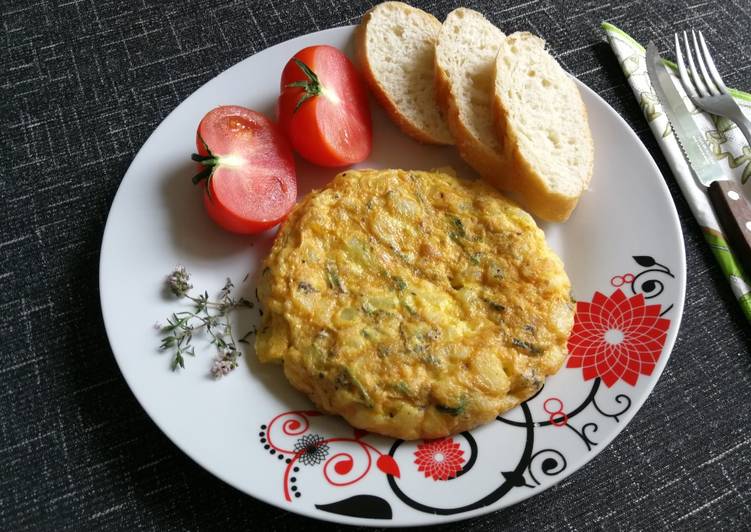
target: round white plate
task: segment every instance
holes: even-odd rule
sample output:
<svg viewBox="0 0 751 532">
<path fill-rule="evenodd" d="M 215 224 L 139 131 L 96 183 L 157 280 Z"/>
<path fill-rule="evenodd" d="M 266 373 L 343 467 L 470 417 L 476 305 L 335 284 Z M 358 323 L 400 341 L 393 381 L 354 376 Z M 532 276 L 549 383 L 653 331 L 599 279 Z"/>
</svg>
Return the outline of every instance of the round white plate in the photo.
<svg viewBox="0 0 751 532">
<path fill-rule="evenodd" d="M 685 256 L 678 219 L 666 186 L 650 155 L 624 121 L 598 96 L 580 83 L 596 144 L 593 182 L 569 222 L 543 225 L 550 245 L 563 257 L 577 301 L 577 319 L 567 364 L 533 399 L 484 427 L 440 441 L 401 442 L 354 430 L 339 418 L 317 414 L 307 398 L 291 389 L 278 366 L 260 366 L 249 345 L 238 369 L 218 382 L 208 377 L 214 351 L 199 339 L 196 358 L 187 357 L 185 370 L 170 372 L 170 352 L 159 352 L 160 334 L 152 325 L 188 305 L 163 295 L 163 279 L 178 263 L 187 266 L 196 289 L 217 293 L 228 275 L 236 282 L 238 293 L 254 300 L 254 278 L 273 238 L 273 231 L 256 237 L 234 236 L 215 227 L 204 214 L 199 191 L 191 183 L 195 128 L 205 112 L 221 104 L 240 104 L 273 116 L 281 68 L 296 51 L 311 44 L 331 44 L 351 53 L 352 26 L 313 33 L 276 45 L 233 66 L 195 92 L 170 114 L 142 147 L 121 183 L 110 212 L 101 249 L 100 282 L 102 312 L 111 346 L 125 379 L 146 412 L 175 444 L 210 472 L 243 492 L 289 511 L 338 522 L 379 526 L 430 524 L 472 517 L 508 506 L 548 488 L 587 463 L 621 431 L 649 395 L 667 361 L 679 327 L 685 292 Z M 460 174 L 473 175 L 450 147 L 427 147 L 407 139 L 374 104 L 374 149 L 370 160 L 358 166 L 426 169 L 452 164 Z M 329 180 L 336 172 L 298 162 L 300 197 Z M 242 332 L 258 322 L 258 308 L 238 314 L 235 329 Z"/>
</svg>

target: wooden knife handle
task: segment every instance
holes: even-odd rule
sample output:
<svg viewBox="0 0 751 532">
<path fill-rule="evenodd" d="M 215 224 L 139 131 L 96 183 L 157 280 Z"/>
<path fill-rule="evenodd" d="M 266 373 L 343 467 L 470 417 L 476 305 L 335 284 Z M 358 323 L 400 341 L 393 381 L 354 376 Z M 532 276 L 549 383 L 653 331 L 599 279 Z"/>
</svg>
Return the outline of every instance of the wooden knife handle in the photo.
<svg viewBox="0 0 751 532">
<path fill-rule="evenodd" d="M 718 180 L 711 183 L 708 190 L 708 194 L 729 244 L 735 255 L 739 260 L 747 276 L 751 276 L 751 208 L 745 198 L 739 184 L 733 180 Z"/>
</svg>

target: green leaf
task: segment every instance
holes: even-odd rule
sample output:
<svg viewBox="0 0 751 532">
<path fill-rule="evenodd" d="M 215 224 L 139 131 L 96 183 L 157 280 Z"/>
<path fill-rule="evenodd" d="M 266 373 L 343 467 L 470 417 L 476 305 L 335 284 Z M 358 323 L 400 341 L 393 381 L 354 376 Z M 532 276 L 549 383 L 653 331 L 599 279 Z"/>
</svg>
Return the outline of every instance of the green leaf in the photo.
<svg viewBox="0 0 751 532">
<path fill-rule="evenodd" d="M 205 156 L 195 153 L 191 155 L 191 159 L 206 167 L 192 178 L 192 183 L 195 185 L 205 180 L 205 187 L 210 200 L 211 197 L 209 185 L 215 170 L 219 163 L 219 159 L 212 153 L 204 139 L 199 133 L 197 136 L 207 153 Z"/>
<path fill-rule="evenodd" d="M 365 406 L 372 408 L 373 402 L 367 391 L 363 385 L 351 371 L 348 367 L 342 366 L 336 380 L 336 385 L 342 387 L 352 387 L 357 392 Z"/>
<path fill-rule="evenodd" d="M 346 290 L 339 276 L 338 271 L 336 264 L 332 261 L 328 261 L 326 264 L 326 269 L 327 281 L 330 288 L 336 290 L 340 293 L 346 293 Z"/>
<path fill-rule="evenodd" d="M 639 65 L 639 57 L 635 54 L 624 59 L 621 65 L 626 79 L 627 79 L 638 69 Z"/>
<path fill-rule="evenodd" d="M 214 169 L 213 167 L 208 167 L 203 170 L 197 174 L 193 176 L 192 181 L 193 185 L 199 184 L 202 180 L 206 180 L 207 184 L 212 176 Z M 208 185 L 207 188 L 208 191 Z"/>
<path fill-rule="evenodd" d="M 319 80 L 316 74 L 303 62 L 297 58 L 292 58 L 295 63 L 303 72 L 308 79 L 310 81 L 314 83 L 319 83 Z"/>
<path fill-rule="evenodd" d="M 436 404 L 435 406 L 438 411 L 454 416 L 462 415 L 465 411 L 467 402 L 466 397 L 462 397 L 457 405 L 451 406 Z"/>
<path fill-rule="evenodd" d="M 306 101 L 314 97 L 319 95 L 323 92 L 323 88 L 317 75 L 303 62 L 296 58 L 293 58 L 293 60 L 307 78 L 307 80 L 303 80 L 292 82 L 286 85 L 285 88 L 302 88 L 304 92 L 298 100 L 298 101 L 293 112 L 297 112 Z"/>
<path fill-rule="evenodd" d="M 392 279 L 394 286 L 396 290 L 401 291 L 405 290 L 407 288 L 407 284 L 406 283 L 402 278 L 397 276 L 393 276 Z"/>
<path fill-rule="evenodd" d="M 724 117 L 716 116 L 715 124 L 716 128 L 719 132 L 725 132 L 735 127 L 734 123 L 728 119 Z"/>
<path fill-rule="evenodd" d="M 537 356 L 543 353 L 543 351 L 540 347 L 536 345 L 517 338 L 512 338 L 512 344 L 518 348 L 527 351 L 530 355 Z"/>
<path fill-rule="evenodd" d="M 640 95 L 640 99 L 639 103 L 646 118 L 650 122 L 662 115 L 662 113 L 656 110 L 656 105 L 657 100 L 655 95 L 649 92 L 642 92 Z"/>
<path fill-rule="evenodd" d="M 447 215 L 447 216 L 452 227 L 452 229 L 449 234 L 450 237 L 455 240 L 466 236 L 466 232 L 462 220 L 456 216 L 452 215 Z"/>
</svg>

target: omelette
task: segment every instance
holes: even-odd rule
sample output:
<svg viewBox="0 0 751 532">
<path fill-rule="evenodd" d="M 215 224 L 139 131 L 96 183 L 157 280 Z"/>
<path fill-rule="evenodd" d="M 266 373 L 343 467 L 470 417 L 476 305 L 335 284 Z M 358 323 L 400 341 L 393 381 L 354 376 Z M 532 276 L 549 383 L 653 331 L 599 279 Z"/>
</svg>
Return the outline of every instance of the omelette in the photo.
<svg viewBox="0 0 751 532">
<path fill-rule="evenodd" d="M 280 229 L 270 253 L 264 263 L 258 287 L 263 316 L 255 347 L 259 361 L 282 363 L 286 379 L 325 412 L 341 415 L 354 427 L 401 439 L 438 438 L 483 424 L 532 396 L 562 365 L 573 320 L 570 283 L 560 258 L 550 249 L 531 216 L 483 182 L 458 179 L 450 171 L 352 170 L 338 174 L 328 186 L 307 196 L 293 211 Z"/>
</svg>

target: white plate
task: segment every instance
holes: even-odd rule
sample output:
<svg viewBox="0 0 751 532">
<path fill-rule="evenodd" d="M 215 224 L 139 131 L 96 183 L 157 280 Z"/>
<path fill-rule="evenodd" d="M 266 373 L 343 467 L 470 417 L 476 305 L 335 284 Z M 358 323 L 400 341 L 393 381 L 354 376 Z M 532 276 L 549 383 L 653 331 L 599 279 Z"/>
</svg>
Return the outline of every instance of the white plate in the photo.
<svg viewBox="0 0 751 532">
<path fill-rule="evenodd" d="M 595 170 L 591 186 L 568 223 L 543 226 L 550 244 L 563 257 L 578 302 L 579 332 L 572 337 L 570 364 L 576 364 L 576 354 L 589 353 L 583 361 L 587 369 L 565 366 L 536 397 L 491 424 L 444 441 L 406 443 L 356 432 L 339 418 L 315 415 L 308 400 L 288 386 L 279 367 L 258 364 L 250 347 L 237 370 L 217 383 L 207 376 L 214 355 L 208 345 L 177 374 L 169 370 L 170 355 L 156 349 L 161 339 L 152 325 L 184 306 L 163 296 L 162 281 L 177 263 L 186 265 L 197 288 L 217 292 L 228 275 L 237 282 L 250 273 L 239 292 L 253 298 L 253 278 L 274 237 L 269 233 L 256 237 L 233 236 L 215 227 L 204 214 L 199 193 L 191 184 L 195 127 L 206 112 L 219 104 L 241 104 L 272 116 L 282 67 L 296 51 L 311 44 L 330 44 L 351 52 L 352 26 L 310 34 L 279 44 L 241 62 L 210 81 L 178 106 L 151 135 L 125 175 L 109 214 L 101 250 L 100 279 L 102 313 L 111 346 L 124 377 L 144 409 L 171 440 L 198 463 L 240 491 L 289 511 L 338 522 L 382 526 L 428 524 L 467 518 L 508 506 L 548 488 L 593 459 L 624 427 L 646 399 L 665 366 L 678 331 L 685 295 L 685 257 L 679 222 L 667 188 L 651 157 L 624 121 L 594 92 L 579 84 L 587 107 L 596 147 Z M 374 152 L 364 166 L 424 169 L 452 164 L 461 174 L 472 175 L 453 149 L 421 146 L 402 135 L 374 105 Z M 298 163 L 300 196 L 331 178 L 335 172 Z M 235 328 L 249 328 L 259 317 L 254 309 L 241 317 Z M 640 374 L 621 368 L 619 360 L 629 362 Z M 387 466 L 398 467 L 398 478 Z M 603 360 L 592 363 L 598 351 Z"/>
</svg>

